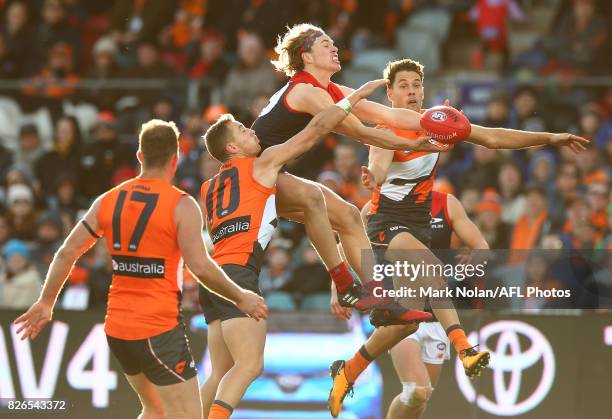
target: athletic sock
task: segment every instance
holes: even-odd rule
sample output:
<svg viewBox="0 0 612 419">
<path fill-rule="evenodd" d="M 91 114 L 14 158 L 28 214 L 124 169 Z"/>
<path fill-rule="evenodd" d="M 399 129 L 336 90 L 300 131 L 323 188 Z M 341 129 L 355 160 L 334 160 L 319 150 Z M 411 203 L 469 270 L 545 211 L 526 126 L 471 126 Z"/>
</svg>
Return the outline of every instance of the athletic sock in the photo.
<svg viewBox="0 0 612 419">
<path fill-rule="evenodd" d="M 229 419 L 234 409 L 228 404 L 220 400 L 214 400 L 211 406 L 209 413 L 208 419 Z"/>
<path fill-rule="evenodd" d="M 367 351 L 364 345 L 355 353 L 353 358 L 345 362 L 345 375 L 347 379 L 350 383 L 354 383 L 357 378 L 369 365 L 374 359 Z"/>
<path fill-rule="evenodd" d="M 347 266 L 346 262 L 341 262 L 340 264 L 330 270 L 329 271 L 332 280 L 335 284 L 338 291 L 342 293 L 352 285 L 354 281 L 353 277 Z"/>
<path fill-rule="evenodd" d="M 465 332 L 462 327 L 458 324 L 450 326 L 451 327 L 447 328 L 446 333 L 458 354 L 461 354 L 461 351 L 472 347 L 468 341 Z"/>
</svg>

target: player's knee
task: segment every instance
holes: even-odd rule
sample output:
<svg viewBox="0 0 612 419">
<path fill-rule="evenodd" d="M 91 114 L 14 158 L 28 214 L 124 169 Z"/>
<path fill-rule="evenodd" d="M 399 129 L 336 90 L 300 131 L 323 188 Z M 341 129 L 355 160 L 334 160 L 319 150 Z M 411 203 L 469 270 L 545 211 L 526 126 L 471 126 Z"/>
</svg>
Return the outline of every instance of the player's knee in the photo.
<svg viewBox="0 0 612 419">
<path fill-rule="evenodd" d="M 432 394 L 433 390 L 432 386 L 418 386 L 413 382 L 403 382 L 402 384 L 403 388 L 402 393 L 400 396 L 400 400 L 404 405 L 417 408 L 424 409 L 426 406 L 428 401 Z"/>
<path fill-rule="evenodd" d="M 303 197 L 304 203 L 308 210 L 316 210 L 325 211 L 325 201 L 323 193 L 320 188 L 314 185 L 310 185 L 304 192 Z"/>
<path fill-rule="evenodd" d="M 163 406 L 160 401 L 160 403 L 147 403 L 143 405 L 141 417 L 149 419 L 164 419 L 164 410 Z"/>
<path fill-rule="evenodd" d="M 404 338 L 414 333 L 418 328 L 419 327 L 417 323 L 410 323 L 406 324 L 398 325 L 396 327 L 398 334 L 401 338 Z"/>
<path fill-rule="evenodd" d="M 355 230 L 355 226 L 361 224 L 362 220 L 361 215 L 359 209 L 354 205 L 343 201 L 335 216 L 333 221 L 334 227 L 338 232 L 353 231 Z"/>
<path fill-rule="evenodd" d="M 243 374 L 248 377 L 253 381 L 261 375 L 263 371 L 263 358 L 258 360 L 254 360 L 251 362 L 243 364 L 240 369 Z"/>
</svg>

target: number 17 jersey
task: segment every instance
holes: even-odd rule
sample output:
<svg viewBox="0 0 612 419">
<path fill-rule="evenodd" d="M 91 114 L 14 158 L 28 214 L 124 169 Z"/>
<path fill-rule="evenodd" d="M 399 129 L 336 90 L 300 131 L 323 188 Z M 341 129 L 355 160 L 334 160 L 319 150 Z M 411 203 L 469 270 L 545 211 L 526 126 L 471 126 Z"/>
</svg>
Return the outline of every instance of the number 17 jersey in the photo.
<svg viewBox="0 0 612 419">
<path fill-rule="evenodd" d="M 221 168 L 218 174 L 204 183 L 201 189 L 201 195 L 209 233 L 214 246 L 212 257 L 219 265 L 233 264 L 248 267 L 259 272 L 263 262 L 264 252 L 271 238 L 277 223 L 275 200 L 276 187 L 269 188 L 262 185 L 253 178 L 253 165 L 256 157 L 229 160 Z"/>
<path fill-rule="evenodd" d="M 98 214 L 98 223 L 112 259 L 113 278 L 109 293 L 105 329 L 106 334 L 115 338 L 127 340 L 139 340 L 158 335 L 175 327 L 180 320 L 180 302 L 183 264 L 178 242 L 174 213 L 179 200 L 186 194 L 162 179 L 150 179 L 134 178 L 110 190 L 102 197 Z"/>
</svg>

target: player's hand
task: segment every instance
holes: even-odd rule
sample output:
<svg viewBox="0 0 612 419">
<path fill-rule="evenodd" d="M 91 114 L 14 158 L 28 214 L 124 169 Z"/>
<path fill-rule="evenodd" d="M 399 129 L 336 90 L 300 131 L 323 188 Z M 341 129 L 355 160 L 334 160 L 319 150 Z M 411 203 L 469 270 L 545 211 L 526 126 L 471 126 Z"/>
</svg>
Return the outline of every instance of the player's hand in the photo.
<svg viewBox="0 0 612 419">
<path fill-rule="evenodd" d="M 453 145 L 440 143 L 434 140 L 427 136 L 422 136 L 424 137 L 420 137 L 414 141 L 406 141 L 406 150 L 416 151 L 435 152 L 445 152 L 451 150 L 453 147 Z"/>
<path fill-rule="evenodd" d="M 28 338 L 35 339 L 41 331 L 52 318 L 52 306 L 46 303 L 38 301 L 29 308 L 27 312 L 22 315 L 15 320 L 13 324 L 20 324 L 20 326 L 15 333 L 18 335 L 22 332 L 21 340 Z"/>
<path fill-rule="evenodd" d="M 566 146 L 576 153 L 586 150 L 586 146 L 591 142 L 584 138 L 572 134 L 564 133 L 562 134 L 552 134 L 550 141 L 550 144 L 556 146 Z"/>
<path fill-rule="evenodd" d="M 379 88 L 386 84 L 386 79 L 378 79 L 376 80 L 368 81 L 356 90 L 357 94 L 362 98 L 367 98 L 375 91 Z"/>
<path fill-rule="evenodd" d="M 347 320 L 351 318 L 352 314 L 352 309 L 345 307 L 341 306 L 338 301 L 337 293 L 335 289 L 332 289 L 331 296 L 330 306 L 332 315 L 339 320 Z"/>
<path fill-rule="evenodd" d="M 262 297 L 253 292 L 248 290 L 244 290 L 242 297 L 238 303 L 237 301 L 237 307 L 242 311 L 248 315 L 256 320 L 266 319 L 268 314 L 268 309 Z"/>
<path fill-rule="evenodd" d="M 361 180 L 363 184 L 367 189 L 371 191 L 375 191 L 377 184 L 375 180 L 374 174 L 370 171 L 368 167 L 362 165 L 361 170 Z"/>
</svg>

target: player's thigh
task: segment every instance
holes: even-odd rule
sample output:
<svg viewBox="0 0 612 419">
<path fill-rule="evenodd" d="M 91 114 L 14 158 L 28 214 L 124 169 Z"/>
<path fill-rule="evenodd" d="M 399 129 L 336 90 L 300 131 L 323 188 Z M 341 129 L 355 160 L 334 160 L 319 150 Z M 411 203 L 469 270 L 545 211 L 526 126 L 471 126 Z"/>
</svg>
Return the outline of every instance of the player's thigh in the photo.
<svg viewBox="0 0 612 419">
<path fill-rule="evenodd" d="M 436 386 L 441 374 L 443 366 L 443 364 L 439 364 L 425 363 L 425 366 L 428 372 L 429 378 L 430 378 L 431 386 L 434 387 Z"/>
<path fill-rule="evenodd" d="M 259 370 L 263 365 L 263 356 L 265 344 L 267 325 L 265 320 L 255 320 L 251 318 L 233 318 L 222 322 L 221 327 L 222 327 L 223 337 L 235 363 L 244 362 L 254 366 Z"/>
<path fill-rule="evenodd" d="M 416 341 L 410 338 L 405 338 L 389 351 L 396 371 L 401 382 L 414 382 L 419 386 L 426 386 L 430 383 L 429 375 L 421 356 L 421 347 Z"/>
<path fill-rule="evenodd" d="M 287 215 L 294 212 L 303 212 L 305 208 L 312 204 L 324 205 L 323 195 L 317 183 L 286 173 L 280 173 L 277 180 L 276 187 L 276 200 L 277 214 L 288 219 Z"/>
<path fill-rule="evenodd" d="M 175 417 L 188 418 L 202 418 L 202 409 L 197 376 L 188 380 L 175 384 L 160 386 L 156 386 L 158 392 L 163 403 L 165 416 L 169 418 Z"/>
<path fill-rule="evenodd" d="M 220 320 L 215 320 L 208 325 L 207 341 L 210 357 L 212 371 L 211 374 L 215 378 L 219 379 L 233 366 L 234 362 L 224 339 Z"/>
<path fill-rule="evenodd" d="M 404 231 L 396 235 L 390 240 L 385 257 L 388 261 L 402 261 L 407 260 L 416 263 L 424 262 L 425 263 L 440 263 L 439 259 L 434 254 L 427 246 L 415 237 L 412 233 Z M 411 250 L 411 252 L 406 252 L 406 250 Z"/>
<path fill-rule="evenodd" d="M 367 223 L 367 216 L 372 206 L 372 203 L 370 199 L 364 206 L 363 206 L 360 212 L 361 217 L 364 224 L 365 226 Z"/>
<path fill-rule="evenodd" d="M 151 412 L 158 413 L 160 417 L 164 414 L 162 399 L 161 399 L 156 387 L 143 373 L 132 375 L 124 374 L 131 386 L 137 394 L 144 408 Z"/>
</svg>

